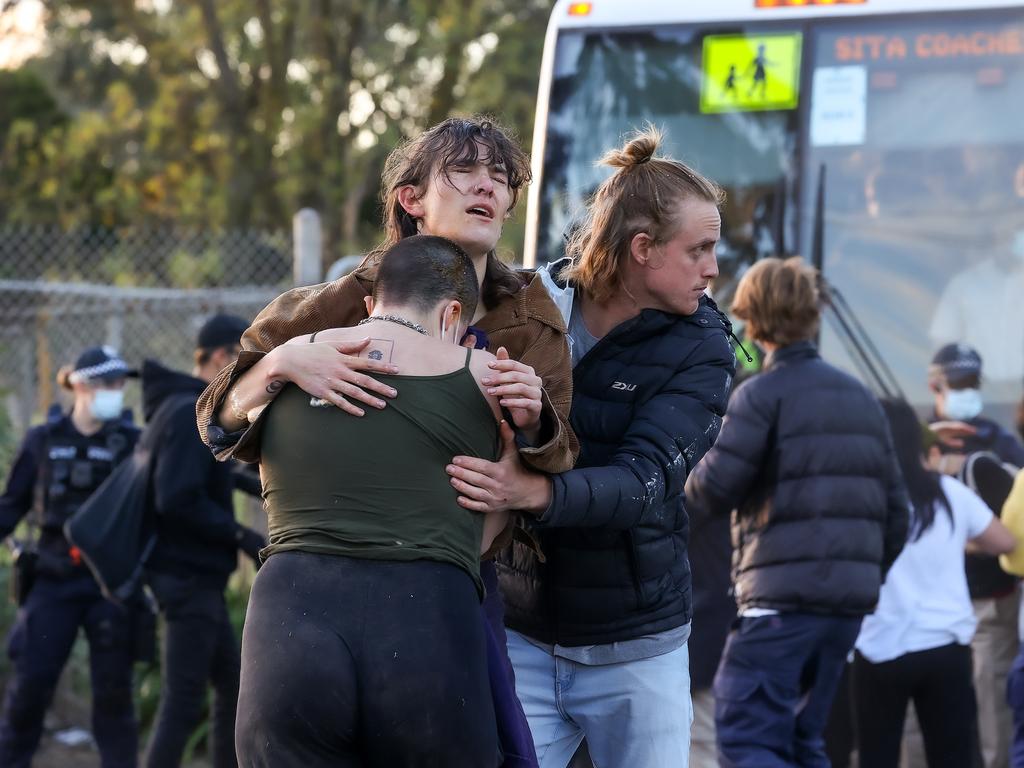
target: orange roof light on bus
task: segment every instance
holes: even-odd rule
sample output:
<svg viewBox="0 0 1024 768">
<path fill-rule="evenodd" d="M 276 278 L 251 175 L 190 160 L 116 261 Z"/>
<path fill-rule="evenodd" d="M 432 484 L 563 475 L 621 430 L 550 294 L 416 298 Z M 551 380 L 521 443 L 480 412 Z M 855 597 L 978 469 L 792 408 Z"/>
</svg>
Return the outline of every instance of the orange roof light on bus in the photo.
<svg viewBox="0 0 1024 768">
<path fill-rule="evenodd" d="M 587 2 L 570 3 L 568 10 L 568 14 L 571 16 L 588 16 L 591 12 L 594 4 Z"/>
<path fill-rule="evenodd" d="M 799 7 L 808 6 L 821 6 L 844 5 L 852 4 L 855 5 L 866 4 L 869 0 L 754 0 L 755 8 Z"/>
</svg>

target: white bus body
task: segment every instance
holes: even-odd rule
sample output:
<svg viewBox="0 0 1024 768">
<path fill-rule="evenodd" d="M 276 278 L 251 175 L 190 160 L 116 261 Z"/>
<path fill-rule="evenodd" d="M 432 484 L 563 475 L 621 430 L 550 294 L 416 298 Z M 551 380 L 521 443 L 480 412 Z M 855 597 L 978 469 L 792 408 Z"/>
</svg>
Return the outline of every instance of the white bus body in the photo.
<svg viewBox="0 0 1024 768">
<path fill-rule="evenodd" d="M 818 168 L 826 168 L 824 274 L 845 294 L 913 403 L 924 408 L 931 398 L 926 385 L 927 360 L 940 344 L 956 341 L 972 344 L 983 355 L 986 396 L 1005 422 L 1024 389 L 1024 6 L 1019 2 L 944 0 L 871 0 L 758 8 L 769 0 L 645 0 L 559 1 L 553 11 L 545 43 L 533 144 L 534 181 L 528 196 L 524 261 L 528 267 L 562 256 L 564 235 L 580 220 L 586 198 L 609 171 L 593 164 L 631 130 L 650 122 L 666 131 L 666 151 L 720 182 L 727 191 L 716 296 L 726 311 L 736 279 L 755 259 L 784 252 L 809 256 Z M 834 333 L 823 330 L 822 351 L 840 365 L 851 365 Z"/>
</svg>

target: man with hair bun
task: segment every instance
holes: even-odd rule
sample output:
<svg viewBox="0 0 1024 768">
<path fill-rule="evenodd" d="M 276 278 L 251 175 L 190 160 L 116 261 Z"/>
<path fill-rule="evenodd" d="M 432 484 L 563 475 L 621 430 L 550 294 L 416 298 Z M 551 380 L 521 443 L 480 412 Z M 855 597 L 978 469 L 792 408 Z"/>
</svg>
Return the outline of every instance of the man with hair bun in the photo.
<svg viewBox="0 0 1024 768">
<path fill-rule="evenodd" d="M 741 384 L 734 393 L 717 443 L 687 480 L 686 495 L 709 514 L 732 515 L 733 579 L 739 619 L 729 636 L 714 683 L 719 765 L 743 768 L 828 765 L 822 734 L 846 659 L 855 643 L 863 616 L 875 609 L 882 581 L 906 541 L 909 506 L 885 415 L 875 397 L 857 380 L 822 361 L 814 345 L 820 313 L 815 271 L 797 259 L 768 258 L 755 263 L 740 280 L 731 311 L 746 322 L 746 334 L 768 352 L 763 373 Z"/>
<path fill-rule="evenodd" d="M 721 188 L 682 163 L 656 155 L 661 135 L 648 128 L 602 160 L 616 171 L 594 193 L 587 219 L 569 245 L 570 258 L 540 272 L 567 325 L 573 366 L 573 400 L 569 419 L 581 445 L 580 459 L 573 470 L 549 475 L 532 471 L 508 450 L 498 463 L 459 457 L 448 470 L 466 508 L 491 514 L 511 509 L 526 511 L 545 560 L 517 542 L 499 562 L 517 691 L 527 713 L 542 768 L 565 768 L 585 735 L 595 765 L 616 768 L 657 768 L 688 765 L 691 709 L 687 643 L 692 613 L 691 582 L 687 556 L 688 523 L 682 484 L 717 437 L 735 367 L 730 324 L 704 292 L 718 273 L 715 250 L 720 234 Z"/>
</svg>

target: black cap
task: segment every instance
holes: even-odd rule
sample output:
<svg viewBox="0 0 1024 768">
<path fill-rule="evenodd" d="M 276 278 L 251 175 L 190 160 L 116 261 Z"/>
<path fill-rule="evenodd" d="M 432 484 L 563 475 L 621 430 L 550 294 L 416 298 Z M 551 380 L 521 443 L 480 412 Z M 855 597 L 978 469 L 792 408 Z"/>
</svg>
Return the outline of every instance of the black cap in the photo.
<svg viewBox="0 0 1024 768">
<path fill-rule="evenodd" d="M 930 377 L 934 378 L 943 377 L 950 387 L 955 388 L 980 377 L 982 368 L 982 361 L 978 352 L 970 346 L 958 343 L 952 343 L 942 347 L 933 356 L 929 370 Z"/>
<path fill-rule="evenodd" d="M 73 370 L 69 376 L 69 382 L 74 383 L 80 381 L 114 381 L 127 377 L 134 377 L 139 374 L 127 364 L 120 356 L 116 349 L 109 346 L 96 346 L 84 350 L 76 361 Z"/>
<path fill-rule="evenodd" d="M 199 330 L 196 344 L 197 348 L 210 350 L 226 346 L 239 345 L 242 335 L 249 326 L 249 322 L 242 318 L 236 316 L 224 314 L 219 314 L 213 316 L 206 321 Z"/>
</svg>

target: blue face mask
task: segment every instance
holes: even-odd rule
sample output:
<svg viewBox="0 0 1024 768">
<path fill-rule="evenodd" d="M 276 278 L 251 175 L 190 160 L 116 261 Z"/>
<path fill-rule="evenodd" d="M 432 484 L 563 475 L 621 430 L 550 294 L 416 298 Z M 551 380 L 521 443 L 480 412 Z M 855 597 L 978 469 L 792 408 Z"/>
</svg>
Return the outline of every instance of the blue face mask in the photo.
<svg viewBox="0 0 1024 768">
<path fill-rule="evenodd" d="M 93 394 L 93 398 L 90 405 L 90 409 L 93 417 L 100 421 L 109 421 L 118 418 L 121 414 L 123 409 L 124 397 L 123 391 L 115 389 L 96 389 Z"/>
<path fill-rule="evenodd" d="M 983 399 L 979 389 L 960 389 L 958 390 L 946 390 L 944 397 L 943 409 L 945 418 L 960 421 L 964 421 L 972 419 L 980 415 L 983 407 Z"/>
</svg>

